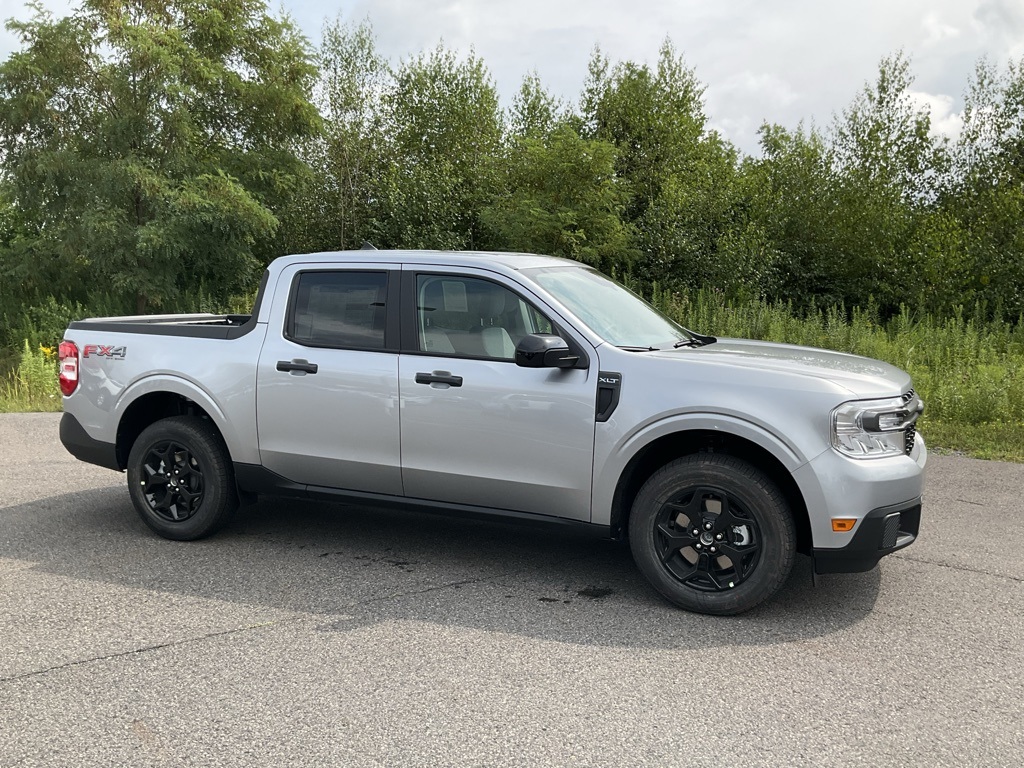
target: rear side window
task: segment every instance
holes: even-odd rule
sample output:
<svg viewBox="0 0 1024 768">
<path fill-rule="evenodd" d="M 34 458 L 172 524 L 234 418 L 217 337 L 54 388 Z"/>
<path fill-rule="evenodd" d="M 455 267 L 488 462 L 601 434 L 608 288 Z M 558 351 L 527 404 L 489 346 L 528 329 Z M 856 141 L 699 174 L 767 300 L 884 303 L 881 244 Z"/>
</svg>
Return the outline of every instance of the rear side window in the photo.
<svg viewBox="0 0 1024 768">
<path fill-rule="evenodd" d="M 369 349 L 382 349 L 385 345 L 385 314 L 388 276 L 386 272 L 324 271 L 320 272 L 302 272 L 297 276 L 286 331 L 287 338 L 298 343 L 311 346 Z"/>
</svg>

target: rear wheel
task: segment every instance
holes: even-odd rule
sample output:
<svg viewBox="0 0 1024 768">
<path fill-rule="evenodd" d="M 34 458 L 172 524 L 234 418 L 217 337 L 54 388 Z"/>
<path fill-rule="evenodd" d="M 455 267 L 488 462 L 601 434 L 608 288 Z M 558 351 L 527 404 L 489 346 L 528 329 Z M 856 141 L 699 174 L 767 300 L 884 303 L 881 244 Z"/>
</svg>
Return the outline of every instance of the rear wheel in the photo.
<svg viewBox="0 0 1024 768">
<path fill-rule="evenodd" d="M 227 450 L 221 438 L 208 422 L 195 417 L 173 417 L 158 421 L 148 427 L 139 435 L 130 452 L 127 471 L 130 494 L 137 513 L 152 530 L 164 537 L 177 540 L 194 540 L 210 535 L 224 526 L 230 519 L 238 505 L 232 469 Z"/>
<path fill-rule="evenodd" d="M 632 554 L 642 572 L 661 594 L 675 604 L 692 611 L 721 615 L 737 614 L 750 609 L 771 597 L 783 584 L 791 571 L 795 557 L 795 528 L 788 506 L 780 491 L 763 472 L 743 460 L 725 455 L 700 453 L 676 459 L 655 473 L 643 486 L 634 503 L 629 522 L 629 535 Z"/>
</svg>

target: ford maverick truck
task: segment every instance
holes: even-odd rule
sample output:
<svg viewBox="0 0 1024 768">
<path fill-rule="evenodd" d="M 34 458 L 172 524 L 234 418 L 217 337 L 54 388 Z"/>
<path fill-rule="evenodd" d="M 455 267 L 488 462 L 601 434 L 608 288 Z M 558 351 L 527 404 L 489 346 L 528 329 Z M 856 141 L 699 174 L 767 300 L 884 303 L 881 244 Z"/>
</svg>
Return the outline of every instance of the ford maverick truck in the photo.
<svg viewBox="0 0 1024 768">
<path fill-rule="evenodd" d="M 688 331 L 609 278 L 575 261 L 525 254 L 361 250 L 280 257 L 266 269 L 251 316 L 177 315 L 98 318 L 72 322 L 60 347 L 61 441 L 76 458 L 126 473 L 130 496 L 141 519 L 160 536 L 186 541 L 207 536 L 224 526 L 241 502 L 265 494 L 574 525 L 628 541 L 638 566 L 659 594 L 685 609 L 713 614 L 736 614 L 766 601 L 786 581 L 798 552 L 811 556 L 816 574 L 870 570 L 882 557 L 914 542 L 919 530 L 926 447 L 915 425 L 923 406 L 906 373 L 884 362 L 817 349 L 707 336 Z"/>
</svg>

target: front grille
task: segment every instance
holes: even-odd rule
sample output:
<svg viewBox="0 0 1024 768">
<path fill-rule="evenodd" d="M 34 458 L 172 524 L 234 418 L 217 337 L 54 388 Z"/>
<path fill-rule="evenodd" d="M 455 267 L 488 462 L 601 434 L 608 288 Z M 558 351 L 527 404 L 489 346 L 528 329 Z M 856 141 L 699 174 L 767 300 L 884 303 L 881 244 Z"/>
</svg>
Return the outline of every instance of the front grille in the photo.
<svg viewBox="0 0 1024 768">
<path fill-rule="evenodd" d="M 879 549 L 889 549 L 895 546 L 897 541 L 901 520 L 901 514 L 897 512 L 888 515 L 884 518 L 882 535 L 880 540 Z"/>
<path fill-rule="evenodd" d="M 916 425 L 912 423 L 904 432 L 904 451 L 907 456 L 911 454 L 915 443 L 916 431 Z M 904 405 L 909 405 L 915 399 L 916 395 L 915 390 L 911 389 L 900 396 Z"/>
<path fill-rule="evenodd" d="M 904 433 L 904 450 L 906 455 L 910 455 L 914 447 L 916 434 L 916 426 L 912 425 L 906 429 Z"/>
</svg>

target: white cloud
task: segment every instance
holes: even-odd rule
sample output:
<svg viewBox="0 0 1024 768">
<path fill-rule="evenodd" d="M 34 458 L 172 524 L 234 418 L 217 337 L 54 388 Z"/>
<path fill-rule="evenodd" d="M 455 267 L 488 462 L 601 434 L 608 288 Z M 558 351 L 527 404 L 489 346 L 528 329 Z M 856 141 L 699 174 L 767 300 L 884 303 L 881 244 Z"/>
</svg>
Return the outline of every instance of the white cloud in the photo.
<svg viewBox="0 0 1024 768">
<path fill-rule="evenodd" d="M 396 61 L 437 45 L 443 39 L 447 47 L 466 52 L 472 46 L 491 70 L 506 104 L 517 90 L 523 76 L 535 69 L 552 93 L 574 103 L 582 87 L 591 51 L 596 43 L 613 59 L 654 63 L 663 39 L 668 35 L 706 87 L 708 121 L 745 152 L 757 152 L 756 130 L 765 121 L 792 127 L 802 120 L 824 126 L 849 103 L 866 81 L 874 81 L 880 59 L 902 49 L 910 57 L 918 91 L 924 94 L 962 94 L 978 58 L 985 55 L 1001 66 L 1024 55 L 1024 0 L 862 0 L 858 3 L 824 3 L 819 0 L 720 0 L 714 4 L 701 0 L 469 0 L 340 0 L 331 6 L 309 0 L 269 0 L 270 8 L 287 10 L 315 44 L 326 16 L 358 21 L 368 16 L 376 32 L 380 51 Z M 930 105 L 937 130 L 952 132 L 960 105 L 959 97 L 935 97 L 952 100 L 948 107 Z M 17 44 L 12 36 L 0 33 L 0 57 L 6 56 Z M 70 0 L 44 0 L 59 13 L 66 12 Z M 30 13 L 21 5 L 2 14 L 26 18 Z"/>
<path fill-rule="evenodd" d="M 927 110 L 929 114 L 931 127 L 930 134 L 937 137 L 945 137 L 954 140 L 958 137 L 963 127 L 963 112 L 953 110 L 956 100 L 951 96 L 944 94 L 934 94 L 918 91 L 910 91 L 909 96 L 916 105 Z"/>
<path fill-rule="evenodd" d="M 776 74 L 747 70 L 729 76 L 721 83 L 709 83 L 705 96 L 709 127 L 730 140 L 737 136 L 749 136 L 755 142 L 757 132 L 764 121 L 769 119 L 778 109 L 788 107 L 798 101 L 800 97 L 791 84 Z"/>
<path fill-rule="evenodd" d="M 923 45 L 927 46 L 934 45 L 960 36 L 960 31 L 958 28 L 945 23 L 934 13 L 930 12 L 925 17 L 922 23 L 927 35 Z"/>
<path fill-rule="evenodd" d="M 991 53 L 1016 59 L 1024 56 L 1024 4 L 1017 0 L 981 0 L 974 13 L 974 18 L 984 40 L 990 48 Z"/>
<path fill-rule="evenodd" d="M 798 97 L 791 85 L 776 74 L 765 72 L 755 72 L 747 70 L 736 74 L 727 79 L 720 85 L 716 86 L 716 90 L 725 93 L 734 94 L 744 98 L 756 98 L 778 104 L 788 105 L 794 102 Z"/>
</svg>

